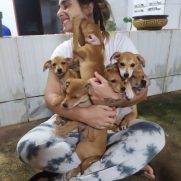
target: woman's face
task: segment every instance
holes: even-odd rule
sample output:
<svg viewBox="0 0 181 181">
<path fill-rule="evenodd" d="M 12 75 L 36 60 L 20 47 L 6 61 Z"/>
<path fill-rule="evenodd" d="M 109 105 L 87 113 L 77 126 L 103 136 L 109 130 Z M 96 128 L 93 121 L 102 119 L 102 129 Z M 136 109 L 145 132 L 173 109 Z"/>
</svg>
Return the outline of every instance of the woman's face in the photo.
<svg viewBox="0 0 181 181">
<path fill-rule="evenodd" d="M 77 0 L 59 0 L 59 9 L 57 13 L 57 15 L 60 19 L 63 27 L 63 31 L 66 32 L 72 32 L 72 18 L 76 16 L 79 16 L 81 19 L 81 17 L 85 17 L 86 15 L 86 8 L 84 12 L 84 8 L 82 8 L 82 10 Z"/>
</svg>

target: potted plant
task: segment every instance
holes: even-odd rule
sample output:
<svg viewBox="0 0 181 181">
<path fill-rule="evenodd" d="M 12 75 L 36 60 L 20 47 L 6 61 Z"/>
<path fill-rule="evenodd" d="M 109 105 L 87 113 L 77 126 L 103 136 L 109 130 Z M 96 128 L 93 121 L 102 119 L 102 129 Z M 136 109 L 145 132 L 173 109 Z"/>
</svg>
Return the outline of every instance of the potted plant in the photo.
<svg viewBox="0 0 181 181">
<path fill-rule="evenodd" d="M 132 24 L 133 22 L 131 17 L 124 17 L 123 20 L 124 23 L 131 23 L 130 30 L 130 32 L 132 28 Z"/>
<path fill-rule="evenodd" d="M 117 27 L 116 29 L 116 23 L 112 20 L 108 20 L 106 26 L 106 30 L 109 31 L 116 31 Z"/>
</svg>

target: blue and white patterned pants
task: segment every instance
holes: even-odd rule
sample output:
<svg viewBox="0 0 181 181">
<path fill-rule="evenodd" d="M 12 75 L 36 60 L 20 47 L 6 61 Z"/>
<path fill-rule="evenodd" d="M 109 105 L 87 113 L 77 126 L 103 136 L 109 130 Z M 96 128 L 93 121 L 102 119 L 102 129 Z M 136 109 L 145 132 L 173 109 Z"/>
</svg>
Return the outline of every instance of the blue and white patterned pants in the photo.
<svg viewBox="0 0 181 181">
<path fill-rule="evenodd" d="M 146 121 L 135 120 L 131 126 L 126 130 L 115 133 L 109 133 L 108 139 L 108 143 L 109 147 L 101 159 L 90 166 L 84 173 L 85 174 L 70 179 L 70 181 L 76 181 L 80 180 L 91 181 L 112 181 L 117 179 L 121 179 L 132 175 L 141 169 L 157 155 L 165 145 L 165 137 L 163 129 L 158 125 L 154 123 Z M 75 151 L 76 144 L 79 140 L 79 136 L 77 131 L 72 132 L 65 138 L 55 135 L 54 132 L 55 126 L 54 121 L 56 114 L 47 121 L 34 128 L 22 137 L 18 143 L 17 148 L 17 152 L 21 160 L 26 163 L 34 167 L 42 170 L 46 170 L 52 172 L 61 173 L 65 173 L 76 167 L 81 163 Z M 60 173 L 59 181 L 63 179 Z"/>
</svg>

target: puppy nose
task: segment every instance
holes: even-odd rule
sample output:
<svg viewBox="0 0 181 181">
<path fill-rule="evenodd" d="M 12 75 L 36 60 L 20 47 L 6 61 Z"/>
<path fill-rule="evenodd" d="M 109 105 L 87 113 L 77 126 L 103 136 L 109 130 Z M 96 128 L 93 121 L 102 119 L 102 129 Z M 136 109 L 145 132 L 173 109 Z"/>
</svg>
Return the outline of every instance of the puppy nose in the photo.
<svg viewBox="0 0 181 181">
<path fill-rule="evenodd" d="M 141 85 L 142 87 L 146 87 L 146 80 L 141 80 Z"/>
<path fill-rule="evenodd" d="M 90 35 L 87 37 L 90 39 L 92 39 L 92 36 Z"/>
<path fill-rule="evenodd" d="M 62 69 L 61 68 L 57 70 L 57 73 L 60 74 L 62 73 Z"/>
<path fill-rule="evenodd" d="M 64 108 L 68 108 L 68 104 L 67 103 L 63 103 L 62 105 Z"/>
<path fill-rule="evenodd" d="M 129 77 L 129 73 L 124 73 L 124 78 L 128 78 Z"/>
<path fill-rule="evenodd" d="M 125 87 L 121 87 L 120 90 L 120 92 L 125 92 L 126 87 L 125 89 Z"/>
</svg>

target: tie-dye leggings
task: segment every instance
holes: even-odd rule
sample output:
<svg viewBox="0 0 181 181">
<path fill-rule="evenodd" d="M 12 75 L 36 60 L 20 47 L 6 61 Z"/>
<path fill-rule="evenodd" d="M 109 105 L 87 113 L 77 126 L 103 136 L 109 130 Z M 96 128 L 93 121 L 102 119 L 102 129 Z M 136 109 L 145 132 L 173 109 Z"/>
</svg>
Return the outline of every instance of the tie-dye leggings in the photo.
<svg viewBox="0 0 181 181">
<path fill-rule="evenodd" d="M 126 130 L 115 133 L 109 133 L 108 139 L 107 144 L 108 142 L 109 147 L 101 159 L 90 166 L 84 173 L 85 174 L 70 179 L 70 181 L 76 181 L 80 180 L 91 181 L 112 181 L 117 179 L 121 179 L 129 176 L 133 174 L 141 169 L 157 155 L 165 145 L 165 137 L 163 129 L 158 125 L 154 123 L 146 121 L 135 120 L 131 126 Z M 75 151 L 76 145 L 79 139 L 79 135 L 76 131 L 72 132 L 69 136 L 65 137 L 56 136 L 54 133 L 55 125 L 54 124 L 55 114 L 47 121 L 34 128 L 21 138 L 17 146 L 17 151 L 19 156 L 22 161 L 32 166 L 33 167 L 52 172 L 61 173 L 65 173 L 76 167 L 81 163 Z M 61 175 L 66 175 L 64 174 L 60 174 L 59 181 L 64 179 L 61 179 Z"/>
</svg>

